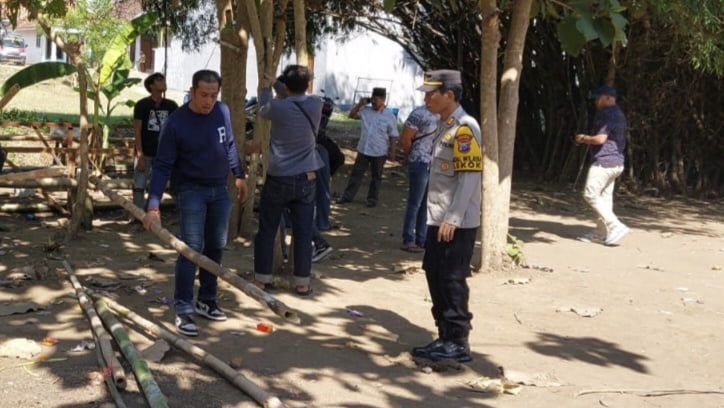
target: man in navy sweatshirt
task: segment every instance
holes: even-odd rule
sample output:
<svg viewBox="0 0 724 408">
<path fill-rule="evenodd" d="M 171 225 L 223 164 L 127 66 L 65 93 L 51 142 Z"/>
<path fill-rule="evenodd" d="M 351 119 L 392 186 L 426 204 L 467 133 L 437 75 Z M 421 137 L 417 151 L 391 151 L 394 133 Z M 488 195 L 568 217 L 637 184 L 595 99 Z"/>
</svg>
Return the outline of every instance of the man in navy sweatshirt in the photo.
<svg viewBox="0 0 724 408">
<path fill-rule="evenodd" d="M 283 99 L 272 99 L 272 78 L 264 78 L 261 83 L 260 108 L 259 115 L 271 121 L 271 130 L 267 176 L 260 199 L 258 232 L 255 238 L 254 261 L 255 283 L 263 289 L 271 285 L 274 239 L 279 227 L 283 209 L 289 208 L 293 230 L 294 252 L 294 277 L 295 292 L 302 297 L 312 294 L 310 283 L 312 252 L 313 219 L 316 193 L 316 171 L 325 166 L 316 149 L 316 135 L 320 123 L 322 108 L 322 99 L 305 94 L 311 77 L 308 67 L 291 65 L 285 68 L 280 79 L 287 97 Z"/>
<path fill-rule="evenodd" d="M 230 170 L 236 178 L 237 198 L 243 202 L 248 192 L 231 125 L 228 105 L 217 101 L 222 80 L 217 72 L 202 69 L 194 74 L 190 91 L 191 100 L 169 116 L 161 132 L 158 149 L 153 165 L 147 212 L 143 220 L 144 226 L 147 230 L 152 222 L 161 223 L 159 204 L 166 185 L 172 174 L 180 229 L 179 238 L 196 251 L 220 264 L 226 243 L 231 204 L 227 183 Z M 199 270 L 200 286 L 196 302 L 193 301 L 196 265 L 184 256 L 179 255 L 175 268 L 174 306 L 176 315 L 175 324 L 178 331 L 186 336 L 198 336 L 198 328 L 191 316 L 193 312 L 212 320 L 221 321 L 227 317 L 217 306 L 217 277 L 204 269 Z"/>
</svg>

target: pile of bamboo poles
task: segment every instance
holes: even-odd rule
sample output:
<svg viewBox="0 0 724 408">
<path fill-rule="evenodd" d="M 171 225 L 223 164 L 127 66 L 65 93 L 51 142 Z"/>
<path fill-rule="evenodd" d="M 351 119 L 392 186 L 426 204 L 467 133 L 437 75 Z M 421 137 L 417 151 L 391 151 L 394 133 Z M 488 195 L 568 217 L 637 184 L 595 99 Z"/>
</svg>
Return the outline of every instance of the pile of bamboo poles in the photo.
<svg viewBox="0 0 724 408">
<path fill-rule="evenodd" d="M 132 369 L 132 371 L 149 406 L 153 408 L 161 408 L 168 407 L 167 399 L 154 378 L 148 365 L 129 338 L 128 334 L 117 317 L 118 316 L 139 326 L 150 336 L 164 340 L 178 349 L 185 352 L 196 361 L 203 363 L 223 376 L 231 383 L 256 401 L 261 406 L 267 408 L 281 408 L 286 407 L 278 398 L 270 394 L 212 354 L 200 347 L 196 346 L 133 312 L 115 301 L 102 296 L 91 294 L 94 304 L 90 300 L 87 291 L 78 280 L 68 260 L 63 263 L 69 279 L 75 290 L 81 305 L 90 322 L 93 335 L 97 345 L 99 363 L 104 373 L 108 373 L 106 383 L 116 406 L 126 407 L 119 389 L 124 390 L 127 382 L 124 368 L 116 357 L 113 347 L 116 344 Z"/>
</svg>

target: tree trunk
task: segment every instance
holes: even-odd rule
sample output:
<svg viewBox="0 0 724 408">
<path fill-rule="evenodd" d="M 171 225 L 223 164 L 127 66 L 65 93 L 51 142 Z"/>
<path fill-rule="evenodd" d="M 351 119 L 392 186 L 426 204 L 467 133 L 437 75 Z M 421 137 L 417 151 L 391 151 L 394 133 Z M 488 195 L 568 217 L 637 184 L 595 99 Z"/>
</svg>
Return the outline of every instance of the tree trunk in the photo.
<svg viewBox="0 0 724 408">
<path fill-rule="evenodd" d="M 499 186 L 495 197 L 494 213 L 488 215 L 494 218 L 490 222 L 496 224 L 488 238 L 493 240 L 486 243 L 490 250 L 496 256 L 503 256 L 507 239 L 510 203 L 511 187 L 518 107 L 519 103 L 519 87 L 523 69 L 522 62 L 526 36 L 529 24 L 532 0 L 519 0 L 514 3 L 512 17 L 506 43 L 503 70 L 501 81 L 498 113 L 499 165 Z"/>
<path fill-rule="evenodd" d="M 248 48 L 248 38 L 245 30 L 234 26 L 235 22 L 233 4 L 231 0 L 217 0 L 217 14 L 220 32 L 219 38 L 221 55 L 220 73 L 222 78 L 227 78 L 222 89 L 222 99 L 230 108 L 232 126 L 238 151 L 241 152 L 241 162 L 243 167 L 245 162 L 244 149 L 246 130 L 246 112 L 245 107 L 246 85 L 246 75 Z M 252 216 L 243 211 L 244 205 L 237 200 L 232 200 L 232 207 L 228 231 L 228 240 L 231 241 L 242 235 L 243 216 L 245 213 L 248 218 Z M 235 193 L 235 177 L 229 177 L 229 190 Z M 248 190 L 253 203 L 253 186 L 248 185 Z"/>
<path fill-rule="evenodd" d="M 80 51 L 80 46 L 75 50 L 68 54 L 76 66 L 79 84 L 80 102 L 80 149 L 79 153 L 80 157 L 80 177 L 78 181 L 78 186 L 73 204 L 71 221 L 69 224 L 68 234 L 66 240 L 68 241 L 77 237 L 78 231 L 82 227 L 86 230 L 92 229 L 92 214 L 88 208 L 92 209 L 92 204 L 88 195 L 89 158 L 88 154 L 89 150 L 89 130 L 87 99 L 87 77 L 85 68 Z"/>
<path fill-rule="evenodd" d="M 298 65 L 309 66 L 309 57 L 307 51 L 306 28 L 305 5 L 305 0 L 293 0 L 294 12 L 295 45 L 296 59 Z"/>
<path fill-rule="evenodd" d="M 488 271 L 499 269 L 502 261 L 501 253 L 496 248 L 494 240 L 500 233 L 494 230 L 500 225 L 500 221 L 494 212 L 496 207 L 495 200 L 497 196 L 499 175 L 498 160 L 499 154 L 498 131 L 496 111 L 497 79 L 497 56 L 500 38 L 499 29 L 499 17 L 495 0 L 480 0 L 480 6 L 482 17 L 481 84 L 481 130 L 483 138 L 484 164 L 482 195 L 482 244 L 481 257 L 477 263 L 476 269 L 483 268 Z"/>
</svg>

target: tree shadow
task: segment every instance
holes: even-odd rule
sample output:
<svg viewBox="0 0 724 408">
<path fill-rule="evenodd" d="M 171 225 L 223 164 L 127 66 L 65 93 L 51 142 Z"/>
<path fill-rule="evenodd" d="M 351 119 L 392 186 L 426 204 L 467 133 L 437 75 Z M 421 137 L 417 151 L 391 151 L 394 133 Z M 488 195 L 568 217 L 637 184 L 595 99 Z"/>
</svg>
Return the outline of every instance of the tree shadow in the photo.
<svg viewBox="0 0 724 408">
<path fill-rule="evenodd" d="M 577 360 L 605 367 L 612 366 L 621 366 L 640 373 L 649 373 L 648 368 L 642 363 L 649 359 L 642 355 L 623 350 L 615 343 L 592 337 L 566 337 L 551 333 L 538 333 L 538 341 L 527 342 L 526 346 L 532 350 L 544 355 L 555 357 L 565 360 Z"/>
</svg>

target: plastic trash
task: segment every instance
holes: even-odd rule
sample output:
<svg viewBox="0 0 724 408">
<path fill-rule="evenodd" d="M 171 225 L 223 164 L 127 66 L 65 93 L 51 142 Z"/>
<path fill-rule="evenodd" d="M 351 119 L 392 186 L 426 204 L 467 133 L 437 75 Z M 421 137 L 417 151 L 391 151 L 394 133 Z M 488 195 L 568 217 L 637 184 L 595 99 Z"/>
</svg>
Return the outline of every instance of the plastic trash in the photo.
<svg viewBox="0 0 724 408">
<path fill-rule="evenodd" d="M 256 325 L 256 329 L 261 332 L 266 333 L 270 333 L 274 331 L 274 327 L 271 323 L 267 323 L 261 322 Z"/>
</svg>

